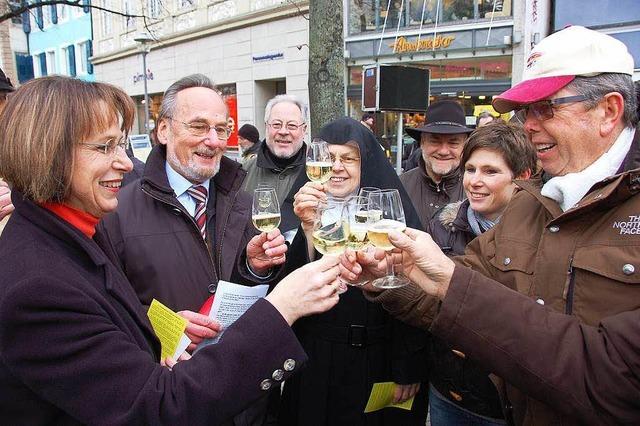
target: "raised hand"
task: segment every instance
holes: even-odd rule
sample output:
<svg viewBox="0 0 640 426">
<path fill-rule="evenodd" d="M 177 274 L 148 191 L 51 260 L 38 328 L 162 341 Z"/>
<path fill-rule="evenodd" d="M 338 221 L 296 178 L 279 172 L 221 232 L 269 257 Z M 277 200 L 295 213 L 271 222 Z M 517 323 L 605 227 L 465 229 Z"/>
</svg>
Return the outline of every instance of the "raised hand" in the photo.
<svg viewBox="0 0 640 426">
<path fill-rule="evenodd" d="M 394 255 L 396 260 L 401 260 L 401 270 L 404 275 L 423 289 L 428 294 L 444 300 L 455 266 L 454 262 L 445 255 L 428 233 L 408 228 L 403 232 L 389 231 L 389 240 L 396 247 L 401 250 L 401 253 Z"/>
<path fill-rule="evenodd" d="M 314 182 L 308 182 L 295 194 L 293 204 L 294 212 L 301 221 L 303 229 L 308 230 L 312 229 L 316 215 L 316 209 L 319 203 L 327 200 L 327 196 L 322 184 Z"/>
<path fill-rule="evenodd" d="M 248 262 L 253 272 L 257 274 L 262 275 L 275 266 L 282 264 L 287 260 L 285 254 L 288 248 L 285 242 L 285 238 L 277 228 L 267 233 L 264 232 L 253 237 L 249 242 L 246 249 Z"/>
<path fill-rule="evenodd" d="M 339 301 L 338 288 L 340 284 L 338 279 L 339 273 L 339 258 L 331 256 L 325 256 L 319 260 L 305 265 L 292 272 L 280 282 L 266 298 L 280 313 L 290 325 L 302 317 L 327 311 Z"/>
</svg>

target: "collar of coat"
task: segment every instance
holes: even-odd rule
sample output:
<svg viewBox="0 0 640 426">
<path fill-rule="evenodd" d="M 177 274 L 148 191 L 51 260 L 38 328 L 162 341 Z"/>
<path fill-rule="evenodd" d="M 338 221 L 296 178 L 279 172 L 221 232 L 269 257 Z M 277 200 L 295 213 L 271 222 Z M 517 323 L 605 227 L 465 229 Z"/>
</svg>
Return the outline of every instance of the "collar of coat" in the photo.
<svg viewBox="0 0 640 426">
<path fill-rule="evenodd" d="M 257 167 L 271 170 L 277 173 L 279 173 L 287 169 L 302 165 L 304 165 L 306 161 L 306 146 L 304 143 L 295 156 L 288 159 L 274 159 L 273 154 L 269 151 L 266 140 L 260 144 L 260 148 L 257 152 L 257 156 L 256 163 Z"/>
<path fill-rule="evenodd" d="M 632 145 L 618 173 L 595 184 L 583 198 L 573 207 L 564 213 L 560 207 L 554 200 L 541 195 L 542 186 L 549 175 L 543 172 L 537 174 L 529 180 L 516 180 L 515 182 L 519 189 L 526 191 L 536 198 L 549 212 L 553 218 L 551 222 L 561 222 L 597 208 L 606 208 L 617 205 L 640 192 L 640 132 L 636 132 Z"/>
<path fill-rule="evenodd" d="M 159 144 L 153 148 L 147 160 L 142 180 L 142 184 L 147 184 L 156 190 L 169 195 L 174 195 L 173 190 L 169 184 L 165 169 L 166 155 L 166 145 Z M 218 172 L 211 181 L 215 187 L 215 191 L 220 191 L 225 194 L 239 189 L 246 175 L 240 164 L 224 156 L 221 159 L 220 168 Z M 210 184 L 210 192 L 212 187 Z"/>
</svg>

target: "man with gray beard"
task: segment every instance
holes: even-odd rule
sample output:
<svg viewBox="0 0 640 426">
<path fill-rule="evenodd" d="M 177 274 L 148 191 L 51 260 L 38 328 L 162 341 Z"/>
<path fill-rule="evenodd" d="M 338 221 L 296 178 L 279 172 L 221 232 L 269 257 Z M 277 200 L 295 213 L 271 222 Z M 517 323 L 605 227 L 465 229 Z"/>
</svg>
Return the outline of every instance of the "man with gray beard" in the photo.
<svg viewBox="0 0 640 426">
<path fill-rule="evenodd" d="M 256 156 L 245 163 L 243 167 L 247 170 L 247 177 L 244 183 L 244 189 L 251 194 L 258 185 L 266 185 L 276 189 L 278 200 L 282 203 L 291 190 L 293 184 L 298 174 L 304 169 L 306 156 L 304 138 L 306 132 L 308 109 L 307 105 L 292 95 L 278 95 L 267 102 L 265 110 L 266 138 Z"/>
<path fill-rule="evenodd" d="M 423 126 L 416 128 L 407 128 L 406 132 L 416 140 L 420 142 L 421 154 L 418 167 L 411 170 L 400 176 L 401 181 L 409 194 L 417 211 L 424 228 L 439 209 L 447 204 L 464 199 L 464 193 L 459 165 L 463 147 L 468 135 L 472 130 L 466 126 L 465 115 L 461 105 L 455 101 L 444 100 L 431 104 L 426 111 L 426 121 Z"/>
<path fill-rule="evenodd" d="M 149 155 L 142 178 L 120 190 L 118 210 L 103 219 L 94 238 L 126 275 L 143 305 L 149 306 L 155 298 L 190 321 L 185 331 L 192 342 L 189 352 L 203 339 L 213 337 L 221 327 L 207 317 L 219 280 L 249 285 L 266 282 L 285 260 L 286 245 L 279 229 L 258 235 L 251 222 L 251 196 L 241 189 L 246 173 L 239 164 L 223 156 L 229 135 L 228 110 L 222 98 L 209 78 L 199 73 L 182 78 L 170 86 L 165 93 L 158 118 L 157 135 L 159 143 Z M 235 426 L 262 424 L 267 401 L 264 397 L 233 421 Z"/>
</svg>

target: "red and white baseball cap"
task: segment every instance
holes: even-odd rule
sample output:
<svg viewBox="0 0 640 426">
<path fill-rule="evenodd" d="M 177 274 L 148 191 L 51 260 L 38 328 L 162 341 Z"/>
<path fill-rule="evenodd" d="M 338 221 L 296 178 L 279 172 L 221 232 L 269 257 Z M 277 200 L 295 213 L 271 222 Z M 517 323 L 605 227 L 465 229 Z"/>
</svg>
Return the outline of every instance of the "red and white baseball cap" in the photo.
<svg viewBox="0 0 640 426">
<path fill-rule="evenodd" d="M 567 85 L 577 76 L 592 76 L 602 73 L 618 73 L 632 75 L 634 70 L 634 60 L 624 43 L 608 35 L 580 26 L 570 26 L 543 39 L 531 52 L 527 59 L 522 81 L 495 98 L 492 103 L 495 110 L 501 113 L 510 111 L 520 106 L 546 99 Z"/>
</svg>

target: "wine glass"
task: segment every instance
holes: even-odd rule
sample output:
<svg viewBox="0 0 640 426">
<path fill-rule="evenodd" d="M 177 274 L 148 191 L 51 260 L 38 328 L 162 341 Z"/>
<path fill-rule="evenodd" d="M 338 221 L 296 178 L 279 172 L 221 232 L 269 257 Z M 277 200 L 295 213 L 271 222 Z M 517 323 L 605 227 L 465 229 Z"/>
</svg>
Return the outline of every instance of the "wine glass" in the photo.
<svg viewBox="0 0 640 426">
<path fill-rule="evenodd" d="M 395 248 L 388 239 L 388 232 L 394 230 L 402 232 L 406 227 L 405 216 L 399 192 L 395 189 L 391 189 L 369 194 L 368 220 L 368 225 L 367 236 L 371 244 L 388 252 Z M 391 257 L 387 252 L 387 275 L 372 281 L 373 285 L 380 288 L 388 289 L 401 287 L 406 285 L 410 282 L 406 278 L 398 276 L 395 273 Z"/>
<path fill-rule="evenodd" d="M 256 229 L 267 233 L 275 229 L 279 226 L 281 218 L 280 207 L 275 188 L 259 185 L 254 191 L 252 206 L 252 221 Z M 258 256 L 259 260 L 273 260 L 281 258 L 282 255 L 275 257 Z"/>
<path fill-rule="evenodd" d="M 339 256 L 345 251 L 347 240 L 349 233 L 349 226 L 346 213 L 346 200 L 343 198 L 329 196 L 325 202 L 319 204 L 317 208 L 312 237 L 313 245 L 317 251 L 324 255 L 335 256 Z M 338 294 L 348 291 L 343 280 L 341 285 L 338 289 Z"/>
<path fill-rule="evenodd" d="M 345 206 L 345 211 L 347 215 L 348 225 L 348 229 L 347 248 L 356 251 L 366 251 L 369 246 L 369 241 L 367 236 L 369 208 L 369 201 L 367 197 L 361 196 L 352 196 Z M 344 281 L 347 285 L 359 286 L 363 285 L 369 280 L 361 279 L 354 282 Z"/>
<path fill-rule="evenodd" d="M 381 191 L 381 189 L 374 187 L 363 187 L 359 189 L 358 196 L 364 197 L 367 198 L 369 197 L 369 194 L 379 192 Z"/>
<path fill-rule="evenodd" d="M 329 149 L 327 142 L 319 139 L 314 139 L 308 146 L 306 160 L 306 173 L 309 179 L 314 182 L 323 183 L 327 182 L 331 178 L 333 166 Z"/>
</svg>

